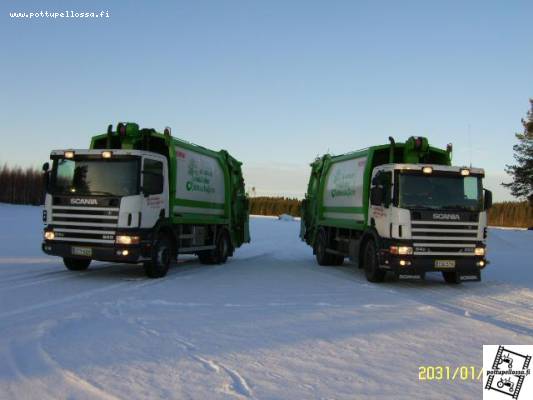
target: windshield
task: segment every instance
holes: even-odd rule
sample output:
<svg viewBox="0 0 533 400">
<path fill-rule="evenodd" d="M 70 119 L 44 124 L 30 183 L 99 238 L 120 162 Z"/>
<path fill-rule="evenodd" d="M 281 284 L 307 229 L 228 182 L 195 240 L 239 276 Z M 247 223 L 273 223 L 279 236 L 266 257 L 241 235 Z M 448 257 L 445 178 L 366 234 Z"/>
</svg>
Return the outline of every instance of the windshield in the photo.
<svg viewBox="0 0 533 400">
<path fill-rule="evenodd" d="M 64 194 L 116 196 L 125 196 L 137 194 L 138 190 L 139 164 L 137 159 L 117 160 L 75 160 L 59 159 L 54 164 L 54 168 L 52 174 L 52 194 Z"/>
<path fill-rule="evenodd" d="M 418 209 L 445 209 L 454 210 L 477 211 L 481 210 L 482 198 L 482 186 L 481 177 L 471 176 L 437 175 L 399 174 L 399 206 L 403 208 Z"/>
</svg>

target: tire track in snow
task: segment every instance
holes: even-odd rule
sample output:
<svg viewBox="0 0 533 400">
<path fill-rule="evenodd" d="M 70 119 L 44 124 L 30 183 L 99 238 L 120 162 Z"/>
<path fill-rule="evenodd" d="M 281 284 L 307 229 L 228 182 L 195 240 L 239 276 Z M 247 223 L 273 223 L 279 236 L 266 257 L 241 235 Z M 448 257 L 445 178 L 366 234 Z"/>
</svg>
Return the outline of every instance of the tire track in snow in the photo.
<svg viewBox="0 0 533 400">
<path fill-rule="evenodd" d="M 482 301 L 469 300 L 458 296 L 468 294 L 459 288 L 443 284 L 440 289 L 432 288 L 422 285 L 418 282 L 412 282 L 405 280 L 393 282 L 398 287 L 385 286 L 388 284 L 373 284 L 366 281 L 363 277 L 358 275 L 357 270 L 351 276 L 351 281 L 359 285 L 386 292 L 414 301 L 432 306 L 440 311 L 447 312 L 466 318 L 490 324 L 506 330 L 519 334 L 533 336 L 533 328 L 530 328 L 531 324 L 531 319 L 527 317 L 531 314 L 531 306 L 518 304 L 487 297 L 488 301 L 499 303 L 500 307 L 494 308 Z M 516 315 L 516 320 L 526 321 L 528 326 L 496 318 L 500 316 L 515 312 L 521 312 L 521 315 Z M 484 307 L 490 311 L 494 311 L 489 314 L 485 314 L 471 307 L 475 304 Z M 464 307 L 459 304 L 453 304 L 452 301 L 462 300 Z M 509 305 L 513 306 L 513 309 L 503 308 Z M 412 292 L 413 289 L 419 289 L 420 291 Z"/>
<path fill-rule="evenodd" d="M 72 372 L 61 367 L 42 346 L 43 337 L 50 335 L 51 330 L 58 327 L 57 321 L 45 321 L 26 334 L 13 340 L 8 348 L 6 364 L 15 378 L 20 382 L 19 389 L 14 389 L 20 394 L 24 393 L 29 389 L 31 393 L 39 393 L 39 398 L 43 399 L 72 398 L 78 398 L 80 392 L 92 398 L 106 400 L 119 400 L 119 398 L 107 392 Z"/>
<path fill-rule="evenodd" d="M 62 373 L 61 374 L 66 381 L 82 390 L 84 392 L 90 394 L 92 398 L 100 398 L 106 400 L 120 400 L 119 398 L 113 395 L 106 392 L 70 371 L 61 369 L 58 370 Z"/>
<path fill-rule="evenodd" d="M 25 287 L 37 285 L 50 282 L 62 281 L 63 280 L 76 278 L 71 275 L 67 273 L 67 274 L 57 277 L 52 277 L 35 280 L 29 280 L 23 283 L 16 283 L 13 285 L 4 285 L 0 290 L 6 291 L 23 288 Z M 76 274 L 76 277 L 85 275 L 86 273 Z"/>
<path fill-rule="evenodd" d="M 442 311 L 448 312 L 466 318 L 475 320 L 493 325 L 519 334 L 533 336 L 533 328 L 516 323 L 496 318 L 508 312 L 522 312 L 523 315 L 516 319 L 525 321 L 531 324 L 531 320 L 525 316 L 531 314 L 531 307 L 515 305 L 517 303 L 510 303 L 516 306 L 511 310 L 508 309 L 509 302 L 501 301 L 488 297 L 486 302 L 466 298 L 462 298 L 455 296 L 458 294 L 466 294 L 457 288 L 447 287 L 441 290 L 425 287 L 420 289 L 423 293 L 416 292 L 416 297 L 404 291 L 398 293 L 403 297 L 423 302 L 436 308 Z M 402 282 L 402 286 L 410 289 L 418 286 L 414 283 L 408 282 Z M 493 312 L 489 314 L 481 312 L 473 306 L 479 306 Z M 453 296 L 445 296 L 453 289 Z M 459 300 L 460 304 L 454 304 L 450 301 L 456 301 Z M 434 296 L 427 296 L 428 293 Z M 492 301 L 492 305 L 487 303 Z"/>
<path fill-rule="evenodd" d="M 10 287 L 5 284 L 14 283 L 16 284 L 20 282 L 31 281 L 38 278 L 48 278 L 59 275 L 65 275 L 69 271 L 61 270 L 54 270 L 46 272 L 38 272 L 34 271 L 27 271 L 14 274 L 10 274 L 6 277 L 2 278 L 2 284 L 4 284 L 1 289 Z"/>
<path fill-rule="evenodd" d="M 171 338 L 178 343 L 188 352 L 188 356 L 200 363 L 209 370 L 217 374 L 225 373 L 230 379 L 230 383 L 223 386 L 223 391 L 233 396 L 248 398 L 253 398 L 253 393 L 246 379 L 237 371 L 215 360 L 207 359 L 192 353 L 197 350 L 195 345 L 180 337 L 172 335 Z M 158 331 L 145 327 L 141 321 L 140 331 L 146 334 L 161 337 L 161 335 Z"/>
<path fill-rule="evenodd" d="M 244 377 L 240 373 L 233 369 L 225 365 L 220 363 L 213 360 L 205 359 L 199 356 L 193 355 L 191 357 L 198 361 L 210 370 L 218 374 L 224 371 L 228 377 L 229 376 L 231 383 L 225 386 L 224 388 L 227 393 L 235 395 L 239 397 L 253 398 L 253 393 L 248 383 Z"/>
<path fill-rule="evenodd" d="M 71 303 L 72 301 L 81 299 L 89 297 L 93 295 L 98 294 L 124 286 L 129 283 L 122 281 L 122 282 L 82 292 L 75 295 L 68 296 L 59 298 L 59 299 L 32 305 L 23 307 L 13 310 L 2 313 L 0 313 L 0 319 L 3 319 L 22 314 L 28 313 L 34 311 L 67 303 Z"/>
</svg>

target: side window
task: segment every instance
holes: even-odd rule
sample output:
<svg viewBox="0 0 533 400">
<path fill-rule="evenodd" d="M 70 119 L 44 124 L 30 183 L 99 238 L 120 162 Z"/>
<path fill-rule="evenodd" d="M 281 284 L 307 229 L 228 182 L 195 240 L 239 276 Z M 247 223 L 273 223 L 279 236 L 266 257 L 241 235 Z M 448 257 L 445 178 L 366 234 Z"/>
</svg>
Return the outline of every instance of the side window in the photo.
<svg viewBox="0 0 533 400">
<path fill-rule="evenodd" d="M 464 197 L 469 200 L 477 200 L 478 198 L 478 178 L 476 177 L 465 177 L 464 180 Z"/>
<path fill-rule="evenodd" d="M 389 207 L 392 201 L 392 172 L 385 172 L 383 175 L 382 182 L 385 192 L 384 203 L 385 207 Z"/>
<path fill-rule="evenodd" d="M 65 159 L 61 159 L 57 161 L 57 172 L 55 181 L 54 185 L 56 190 L 55 191 L 59 193 L 65 193 L 69 191 L 72 186 L 73 182 L 75 169 L 74 170 L 75 163 L 74 161 Z"/>
<path fill-rule="evenodd" d="M 163 163 L 159 161 L 148 159 L 144 159 L 143 174 L 143 190 L 145 195 L 159 194 L 163 192 Z"/>
<path fill-rule="evenodd" d="M 380 172 L 373 178 L 372 183 L 375 187 L 379 188 L 379 194 L 372 203 L 376 206 L 379 199 L 379 205 L 389 207 L 391 203 L 392 199 L 392 172 Z"/>
</svg>

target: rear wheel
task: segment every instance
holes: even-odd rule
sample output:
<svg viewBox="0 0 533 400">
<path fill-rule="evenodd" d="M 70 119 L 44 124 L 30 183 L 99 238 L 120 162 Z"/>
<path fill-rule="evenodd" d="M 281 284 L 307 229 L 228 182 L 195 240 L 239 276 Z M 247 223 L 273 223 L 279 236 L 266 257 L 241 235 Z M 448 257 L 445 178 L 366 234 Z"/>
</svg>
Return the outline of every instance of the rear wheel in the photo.
<svg viewBox="0 0 533 400">
<path fill-rule="evenodd" d="M 63 261 L 65 266 L 68 270 L 75 271 L 82 271 L 86 270 L 89 266 L 91 262 L 91 259 L 83 259 L 67 258 L 63 258 Z"/>
<path fill-rule="evenodd" d="M 202 251 L 197 254 L 199 258 L 200 263 L 205 264 L 213 264 L 212 251 Z"/>
<path fill-rule="evenodd" d="M 230 243 L 229 236 L 226 230 L 223 230 L 219 236 L 217 242 L 215 250 L 215 264 L 221 264 L 226 263 L 229 255 L 230 249 Z"/>
<path fill-rule="evenodd" d="M 151 278 L 159 278 L 164 277 L 167 273 L 171 264 L 173 256 L 172 244 L 170 240 L 167 236 L 160 236 L 153 245 L 152 250 L 152 257 L 151 261 L 145 263 L 144 268 L 146 275 Z"/>
<path fill-rule="evenodd" d="M 320 229 L 317 235 L 315 246 L 315 254 L 317 263 L 322 266 L 329 266 L 334 265 L 334 260 L 332 254 L 327 252 L 327 245 L 328 245 L 326 232 L 322 229 Z"/>
<path fill-rule="evenodd" d="M 203 251 L 198 254 L 199 259 L 202 264 L 222 264 L 226 262 L 229 256 L 231 244 L 228 232 L 226 230 L 222 230 L 218 236 L 215 245 L 215 249 L 207 251 Z"/>
<path fill-rule="evenodd" d="M 383 282 L 385 277 L 386 272 L 379 269 L 379 265 L 377 251 L 376 246 L 373 240 L 369 240 L 366 244 L 364 250 L 364 255 L 363 262 L 365 273 L 367 280 L 371 282 Z"/>
<path fill-rule="evenodd" d="M 451 284 L 457 284 L 461 283 L 460 276 L 460 274 L 458 272 L 454 271 L 443 271 L 442 274 L 444 279 L 446 283 Z"/>
<path fill-rule="evenodd" d="M 333 254 L 333 265 L 338 266 L 339 266 L 343 265 L 345 257 L 343 255 L 339 255 Z"/>
</svg>

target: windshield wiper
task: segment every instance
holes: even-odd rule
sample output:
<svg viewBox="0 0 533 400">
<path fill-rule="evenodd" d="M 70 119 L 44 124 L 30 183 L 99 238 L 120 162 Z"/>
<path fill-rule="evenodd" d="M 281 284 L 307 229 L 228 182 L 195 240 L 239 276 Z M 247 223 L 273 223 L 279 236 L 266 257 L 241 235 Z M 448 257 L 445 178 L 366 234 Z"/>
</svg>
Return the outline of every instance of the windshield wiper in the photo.
<svg viewBox="0 0 533 400">
<path fill-rule="evenodd" d="M 113 193 L 105 191 L 101 191 L 93 190 L 94 191 L 86 192 L 75 192 L 75 194 L 84 196 L 99 195 L 112 196 L 116 196 Z"/>
<path fill-rule="evenodd" d="M 447 206 L 442 206 L 443 209 L 452 210 L 460 210 L 469 211 L 473 211 L 473 208 L 471 207 L 466 206 L 462 205 L 445 205 Z"/>
<path fill-rule="evenodd" d="M 438 208 L 426 205 L 402 205 L 402 207 L 407 208 L 413 209 L 428 210 L 434 210 Z"/>
</svg>

